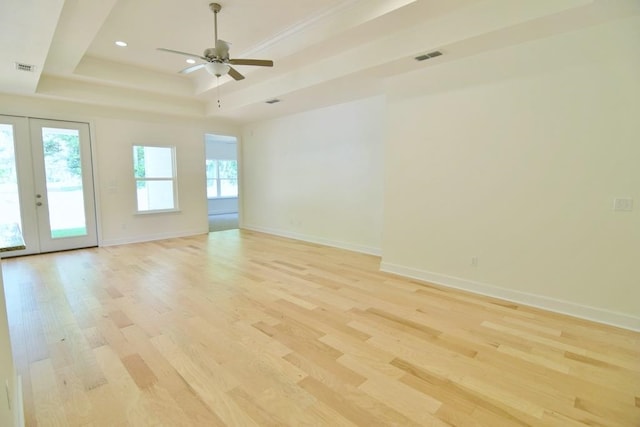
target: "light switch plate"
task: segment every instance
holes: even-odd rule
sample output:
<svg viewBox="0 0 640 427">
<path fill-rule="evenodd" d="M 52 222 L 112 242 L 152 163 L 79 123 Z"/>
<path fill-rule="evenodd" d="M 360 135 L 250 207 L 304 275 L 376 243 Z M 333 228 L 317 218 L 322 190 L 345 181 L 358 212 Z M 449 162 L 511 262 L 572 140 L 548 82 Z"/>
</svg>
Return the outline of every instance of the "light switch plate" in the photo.
<svg viewBox="0 0 640 427">
<path fill-rule="evenodd" d="M 631 198 L 615 198 L 614 201 L 613 206 L 613 210 L 616 211 L 632 211 L 633 209 L 633 199 Z"/>
</svg>

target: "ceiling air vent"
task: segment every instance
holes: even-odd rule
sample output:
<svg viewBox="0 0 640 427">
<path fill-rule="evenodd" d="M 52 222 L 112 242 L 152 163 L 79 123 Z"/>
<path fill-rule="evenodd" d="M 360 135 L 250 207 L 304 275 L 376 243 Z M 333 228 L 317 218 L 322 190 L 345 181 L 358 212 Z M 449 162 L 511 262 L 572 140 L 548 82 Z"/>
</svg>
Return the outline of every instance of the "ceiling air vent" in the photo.
<svg viewBox="0 0 640 427">
<path fill-rule="evenodd" d="M 274 104 L 282 101 L 279 99 L 271 99 L 266 101 L 264 101 L 268 104 Z"/>
<path fill-rule="evenodd" d="M 16 65 L 16 69 L 20 71 L 33 72 L 35 72 L 37 66 L 33 65 L 16 62 L 15 65 Z"/>
<path fill-rule="evenodd" d="M 415 57 L 415 60 L 420 61 L 422 61 L 442 55 L 442 52 L 438 51 L 434 51 L 429 53 L 428 53 Z"/>
</svg>

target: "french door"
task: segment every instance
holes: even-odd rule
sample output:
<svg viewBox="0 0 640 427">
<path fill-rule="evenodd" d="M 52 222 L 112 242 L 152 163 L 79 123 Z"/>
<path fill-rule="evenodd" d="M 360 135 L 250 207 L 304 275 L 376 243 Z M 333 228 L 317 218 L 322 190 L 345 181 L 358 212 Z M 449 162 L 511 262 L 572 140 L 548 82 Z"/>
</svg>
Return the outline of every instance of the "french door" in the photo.
<svg viewBox="0 0 640 427">
<path fill-rule="evenodd" d="M 17 223 L 24 235 L 26 250 L 4 253 L 13 256 L 97 246 L 95 203 L 89 127 L 87 123 L 80 123 L 8 116 L 0 116 L 0 223 Z"/>
</svg>

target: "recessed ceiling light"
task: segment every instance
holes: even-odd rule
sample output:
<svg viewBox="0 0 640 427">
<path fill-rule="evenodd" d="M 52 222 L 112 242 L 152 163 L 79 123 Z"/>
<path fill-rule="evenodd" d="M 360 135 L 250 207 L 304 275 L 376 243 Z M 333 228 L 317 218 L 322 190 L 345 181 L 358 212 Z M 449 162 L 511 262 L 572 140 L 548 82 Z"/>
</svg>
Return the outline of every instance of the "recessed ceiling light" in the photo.
<svg viewBox="0 0 640 427">
<path fill-rule="evenodd" d="M 114 43 L 118 46 L 122 47 L 126 47 L 127 45 L 127 43 L 123 41 L 117 41 Z"/>
<path fill-rule="evenodd" d="M 196 61 L 193 59 L 190 58 L 185 61 L 190 64 L 195 64 Z"/>
</svg>

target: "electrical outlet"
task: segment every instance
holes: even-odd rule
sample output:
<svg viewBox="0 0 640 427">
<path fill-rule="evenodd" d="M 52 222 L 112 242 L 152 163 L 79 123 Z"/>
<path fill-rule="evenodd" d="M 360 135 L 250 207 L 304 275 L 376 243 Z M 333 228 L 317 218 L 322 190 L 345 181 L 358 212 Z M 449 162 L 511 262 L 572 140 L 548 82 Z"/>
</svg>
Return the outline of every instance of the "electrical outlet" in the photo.
<svg viewBox="0 0 640 427">
<path fill-rule="evenodd" d="M 613 210 L 616 211 L 632 211 L 633 209 L 633 199 L 631 198 L 615 198 L 614 201 L 613 206 Z"/>
</svg>

